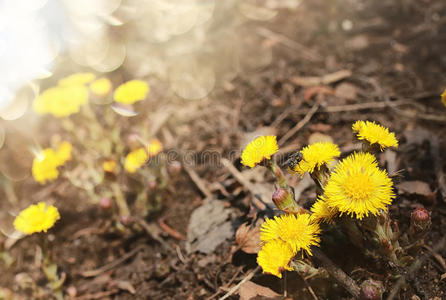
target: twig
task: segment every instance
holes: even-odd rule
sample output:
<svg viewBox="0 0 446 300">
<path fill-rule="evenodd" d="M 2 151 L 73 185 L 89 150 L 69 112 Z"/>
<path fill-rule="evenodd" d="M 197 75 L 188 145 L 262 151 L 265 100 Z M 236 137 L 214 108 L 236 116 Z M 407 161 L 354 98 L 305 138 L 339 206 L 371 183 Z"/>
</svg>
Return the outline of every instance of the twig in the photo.
<svg viewBox="0 0 446 300">
<path fill-rule="evenodd" d="M 355 298 L 359 298 L 360 289 L 356 282 L 343 271 L 338 267 L 320 250 L 316 248 L 313 252 L 315 258 L 320 261 L 321 265 L 330 275 L 332 277 L 340 284 Z"/>
<path fill-rule="evenodd" d="M 206 186 L 208 185 L 199 177 L 199 176 L 194 170 L 185 164 L 183 164 L 184 169 L 198 188 L 204 195 L 207 198 L 205 199 L 209 199 L 212 198 L 212 194 Z"/>
<path fill-rule="evenodd" d="M 145 245 L 140 245 L 134 249 L 123 256 L 116 260 L 97 269 L 82 272 L 81 275 L 84 277 L 94 277 L 99 275 L 114 268 L 125 261 L 133 256 L 142 249 L 146 247 Z"/>
<path fill-rule="evenodd" d="M 161 230 L 157 224 L 153 223 L 147 223 L 144 219 L 136 217 L 134 217 L 135 222 L 141 226 L 146 232 L 150 237 L 158 242 L 167 250 L 173 253 L 175 252 L 173 248 L 161 238 Z"/>
<path fill-rule="evenodd" d="M 164 222 L 164 218 L 161 218 L 157 220 L 161 228 L 168 234 L 174 238 L 178 240 L 186 240 L 186 239 L 183 234 L 175 230 L 169 226 Z"/>
<path fill-rule="evenodd" d="M 399 100 L 395 101 L 381 101 L 361 103 L 348 105 L 330 106 L 322 107 L 321 110 L 323 112 L 340 112 L 353 111 L 367 109 L 374 109 L 381 108 L 394 107 L 403 105 L 412 104 L 412 101 L 406 100 Z"/>
<path fill-rule="evenodd" d="M 307 288 L 312 296 L 314 298 L 312 299 L 318 300 L 318 298 L 311 286 L 310 286 L 305 278 L 306 277 L 301 276 L 302 279 L 307 287 Z"/>
<path fill-rule="evenodd" d="M 227 298 L 236 292 L 243 284 L 251 279 L 260 268 L 258 265 L 254 270 L 253 270 L 243 279 L 236 285 L 227 292 L 223 297 L 219 298 L 219 300 L 223 300 Z"/>
<path fill-rule="evenodd" d="M 320 105 L 317 101 L 301 121 L 300 121 L 282 137 L 279 141 L 279 145 L 282 145 L 290 138 L 296 133 L 304 126 L 310 121 L 311 117 L 315 114 L 318 109 Z"/>
<path fill-rule="evenodd" d="M 406 274 L 402 274 L 394 286 L 387 299 L 388 300 L 392 300 L 396 297 L 399 292 L 399 291 L 406 282 L 406 280 L 407 274 L 411 276 L 415 275 L 418 270 L 423 264 L 428 257 L 429 256 L 428 254 L 424 254 L 421 258 L 417 259 L 407 270 Z M 433 248 L 433 252 L 438 252 L 440 249 L 445 247 L 446 241 L 446 237 L 443 237 Z"/>
</svg>

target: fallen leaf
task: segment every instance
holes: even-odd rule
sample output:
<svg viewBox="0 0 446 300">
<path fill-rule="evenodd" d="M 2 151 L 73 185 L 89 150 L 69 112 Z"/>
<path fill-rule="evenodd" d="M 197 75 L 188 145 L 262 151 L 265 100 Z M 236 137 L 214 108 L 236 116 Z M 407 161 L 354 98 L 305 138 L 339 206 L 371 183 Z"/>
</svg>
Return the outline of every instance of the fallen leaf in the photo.
<svg viewBox="0 0 446 300">
<path fill-rule="evenodd" d="M 252 282 L 253 281 L 248 281 L 246 282 L 240 286 L 240 288 L 238 292 L 240 296 L 240 300 L 253 300 L 256 296 L 266 297 L 266 299 L 273 299 L 281 296 L 272 290 L 266 287 L 261 286 Z"/>
<path fill-rule="evenodd" d="M 257 253 L 260 249 L 260 228 L 259 226 L 252 228 L 245 223 L 244 223 L 237 229 L 235 238 L 238 245 L 241 246 L 241 250 L 249 254 L 253 254 Z"/>
<path fill-rule="evenodd" d="M 432 200 L 436 194 L 431 191 L 431 190 L 429 186 L 426 182 L 415 180 L 417 181 L 406 181 L 396 185 L 399 194 L 407 194 L 420 196 L 424 197 L 428 200 Z"/>
</svg>

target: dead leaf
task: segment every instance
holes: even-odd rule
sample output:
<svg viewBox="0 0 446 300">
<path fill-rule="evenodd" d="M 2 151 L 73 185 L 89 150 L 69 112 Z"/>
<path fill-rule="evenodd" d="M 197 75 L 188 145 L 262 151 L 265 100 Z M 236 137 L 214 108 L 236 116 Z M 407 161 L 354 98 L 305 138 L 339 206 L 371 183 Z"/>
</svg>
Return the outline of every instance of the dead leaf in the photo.
<svg viewBox="0 0 446 300">
<path fill-rule="evenodd" d="M 277 297 L 280 297 L 280 295 L 268 288 L 259 285 L 252 282 L 252 281 L 248 281 L 246 282 L 240 286 L 240 288 L 238 292 L 240 296 L 240 300 L 253 300 L 255 297 L 260 296 L 266 297 L 266 299 L 273 299 Z"/>
<path fill-rule="evenodd" d="M 406 181 L 396 185 L 399 194 L 407 194 L 420 196 L 424 197 L 428 200 L 432 200 L 436 194 L 431 191 L 431 190 L 429 186 L 426 182 L 415 180 L 417 181 Z"/>
<path fill-rule="evenodd" d="M 235 239 L 238 245 L 241 246 L 241 250 L 249 254 L 257 254 L 260 249 L 260 226 L 252 228 L 245 223 L 243 223 L 237 230 Z"/>
</svg>

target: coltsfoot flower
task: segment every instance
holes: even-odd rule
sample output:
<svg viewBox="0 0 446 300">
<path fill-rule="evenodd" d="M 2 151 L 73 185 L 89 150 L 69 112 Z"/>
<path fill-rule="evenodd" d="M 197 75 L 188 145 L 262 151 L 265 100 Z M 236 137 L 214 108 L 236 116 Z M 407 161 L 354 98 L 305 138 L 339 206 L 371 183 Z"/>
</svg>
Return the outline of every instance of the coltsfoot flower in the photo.
<svg viewBox="0 0 446 300">
<path fill-rule="evenodd" d="M 82 73 L 76 73 L 63 78 L 58 81 L 58 85 L 61 86 L 85 85 L 96 79 L 96 75 L 92 73 L 88 72 L 84 72 Z"/>
<path fill-rule="evenodd" d="M 38 204 L 31 205 L 27 208 L 20 212 L 20 213 L 15 219 L 13 224 L 15 229 L 28 235 L 39 232 L 45 232 L 53 226 L 60 217 L 59 213 L 56 207 L 47 204 L 43 202 L 39 202 Z"/>
<path fill-rule="evenodd" d="M 382 126 L 374 122 L 366 121 L 360 121 L 355 122 L 352 127 L 353 132 L 357 133 L 357 138 L 360 140 L 364 140 L 368 141 L 371 145 L 375 144 L 379 145 L 381 152 L 386 148 L 391 147 L 398 147 L 398 142 L 393 132 L 389 132 L 388 128 Z"/>
<path fill-rule="evenodd" d="M 114 173 L 116 169 L 117 164 L 116 161 L 112 160 L 107 160 L 102 163 L 102 167 L 104 171 L 110 173 Z"/>
<path fill-rule="evenodd" d="M 271 159 L 271 156 L 279 150 L 276 139 L 276 136 L 260 136 L 255 139 L 248 144 L 243 151 L 241 155 L 241 163 L 246 166 L 253 168 L 254 167 L 265 159 Z"/>
<path fill-rule="evenodd" d="M 320 241 L 319 235 L 320 231 L 319 224 L 311 222 L 310 215 L 305 213 L 306 214 L 291 214 L 276 216 L 272 219 L 268 219 L 262 224 L 260 237 L 261 241 L 267 243 L 278 239 L 289 244 L 295 254 L 301 250 L 305 250 L 310 256 L 311 254 L 310 246 L 314 245 L 317 246 Z"/>
<path fill-rule="evenodd" d="M 290 245 L 280 240 L 273 240 L 263 245 L 261 249 L 258 253 L 257 260 L 258 264 L 262 267 L 263 273 L 271 274 L 276 276 L 282 279 L 282 275 L 281 273 L 285 270 L 292 270 L 289 264 L 294 255 Z"/>
<path fill-rule="evenodd" d="M 111 81 L 107 78 L 101 78 L 91 82 L 90 86 L 89 86 L 91 91 L 96 95 L 101 96 L 103 96 L 108 95 L 112 88 L 112 84 Z"/>
<path fill-rule="evenodd" d="M 157 139 L 154 139 L 150 141 L 146 147 L 146 149 L 148 153 L 149 156 L 154 156 L 158 154 L 163 150 L 163 146 L 161 142 Z"/>
<path fill-rule="evenodd" d="M 129 153 L 126 157 L 124 167 L 129 173 L 133 173 L 137 171 L 140 167 L 144 165 L 148 159 L 148 154 L 145 148 L 139 148 Z"/>
<path fill-rule="evenodd" d="M 60 159 L 54 150 L 50 148 L 43 150 L 37 154 L 33 161 L 32 168 L 32 174 L 35 180 L 41 184 L 47 183 L 45 181 L 53 181 L 58 177 L 59 173 L 57 168 L 60 164 Z"/>
<path fill-rule="evenodd" d="M 88 102 L 88 90 L 85 86 L 79 85 L 68 85 L 66 86 L 56 86 L 48 89 L 38 96 L 36 100 L 33 103 L 34 110 L 39 114 L 51 114 L 57 117 L 65 117 L 79 112 L 81 106 Z"/>
<path fill-rule="evenodd" d="M 446 88 L 441 96 L 441 99 L 444 106 L 446 107 Z"/>
<path fill-rule="evenodd" d="M 58 147 L 56 154 L 59 160 L 59 165 L 63 165 L 64 164 L 68 161 L 72 159 L 72 153 L 71 155 L 72 149 L 72 144 L 66 141 L 63 141 Z"/>
<path fill-rule="evenodd" d="M 114 101 L 125 104 L 131 104 L 145 99 L 149 91 L 149 87 L 147 83 L 141 80 L 131 80 L 118 86 L 114 93 Z"/>
<path fill-rule="evenodd" d="M 315 169 L 319 170 L 324 164 L 328 164 L 334 161 L 335 158 L 340 156 L 340 151 L 337 145 L 330 142 L 317 142 L 303 148 L 301 152 L 302 154 L 302 159 L 295 167 L 293 171 L 303 175 L 305 174 L 305 172 L 311 173 L 315 171 Z"/>
<path fill-rule="evenodd" d="M 355 215 L 359 220 L 370 214 L 377 215 L 381 209 L 385 210 L 395 197 L 392 187 L 392 182 L 385 170 L 379 170 L 375 157 L 371 154 L 367 153 L 354 153 L 343 160 L 335 167 L 325 187 L 324 193 L 321 197 L 330 207 L 335 208 L 341 213 L 345 213 L 352 216 Z"/>
<path fill-rule="evenodd" d="M 310 219 L 315 222 L 325 222 L 330 223 L 332 220 L 337 214 L 337 209 L 329 206 L 326 201 L 322 200 L 323 199 L 318 199 L 313 205 L 310 210 L 312 213 Z"/>
</svg>

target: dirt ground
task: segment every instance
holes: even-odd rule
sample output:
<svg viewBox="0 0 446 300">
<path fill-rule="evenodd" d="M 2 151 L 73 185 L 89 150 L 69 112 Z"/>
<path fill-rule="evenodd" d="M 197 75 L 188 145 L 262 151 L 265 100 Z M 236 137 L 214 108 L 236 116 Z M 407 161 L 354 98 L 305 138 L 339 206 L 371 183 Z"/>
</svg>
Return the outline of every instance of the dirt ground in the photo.
<svg viewBox="0 0 446 300">
<path fill-rule="evenodd" d="M 256 268 L 256 255 L 244 253 L 236 247 L 234 230 L 243 223 L 265 214 L 252 206 L 254 197 L 226 165 L 224 159 L 229 159 L 238 171 L 244 171 L 239 159 L 240 151 L 252 132 L 270 132 L 277 135 L 284 156 L 307 144 L 315 132 L 330 136 L 346 155 L 356 148 L 350 129 L 353 122 L 362 119 L 374 120 L 390 128 L 399 138 L 400 148 L 379 158 L 390 170 L 403 170 L 400 177 L 394 179 L 396 186 L 407 181 L 420 181 L 427 184 L 428 192 L 399 190 L 390 210 L 393 218 L 398 221 L 401 232 L 407 231 L 411 209 L 423 204 L 432 214 L 432 227 L 420 256 L 422 265 L 413 272 L 405 274 L 407 283 L 398 293 L 397 299 L 444 299 L 446 295 L 446 241 L 446 182 L 444 178 L 446 141 L 446 108 L 442 106 L 439 96 L 446 86 L 446 3 L 442 1 L 412 0 L 402 1 L 375 1 L 335 0 L 329 5 L 323 0 L 303 1 L 298 10 L 281 9 L 276 17 L 268 22 L 250 22 L 243 25 L 245 30 L 262 38 L 263 45 L 272 49 L 272 60 L 268 65 L 250 70 L 245 69 L 229 82 L 218 85 L 207 98 L 195 101 L 185 101 L 168 92 L 163 82 L 155 78 L 149 79 L 153 94 L 167 100 L 164 107 L 173 112 L 160 131 L 160 139 L 171 149 L 195 154 L 184 163 L 181 173 L 163 193 L 162 208 L 144 221 L 151 226 L 148 230 L 116 229 L 108 214 L 89 202 L 85 193 L 59 182 L 44 192 L 31 178 L 15 184 L 14 188 L 22 208 L 31 196 L 56 199 L 62 217 L 50 234 L 49 250 L 61 274 L 65 273 L 64 293 L 78 299 L 219 299 Z M 231 236 L 208 254 L 189 250 L 188 231 L 191 215 L 200 205 L 218 200 L 229 213 Z M 5 259 L 1 260 L 0 287 L 10 289 L 25 299 L 30 299 L 29 290 L 20 287 L 18 275 L 26 273 L 43 287 L 47 283 L 34 261 L 36 249 L 34 236 L 17 242 L 9 252 L 15 263 L 8 267 Z M 308 283 L 320 299 L 351 299 L 348 293 L 332 281 L 305 281 L 290 273 L 285 281 L 257 271 L 251 280 L 282 295 L 286 286 L 287 296 L 296 299 L 313 299 Z M 358 255 L 354 246 L 343 244 L 329 251 L 331 259 L 357 282 L 370 278 L 384 281 L 387 297 L 397 281 L 382 264 Z M 249 178 L 255 186 L 272 187 L 273 179 L 259 171 Z M 314 195 L 314 185 L 302 190 L 300 201 L 305 207 Z M 208 149 L 221 154 L 219 161 L 204 161 L 200 155 Z M 286 134 L 309 113 L 311 117 L 291 137 Z M 334 73 L 341 76 L 332 80 L 325 75 Z M 291 182 L 299 185 L 299 179 L 289 175 Z M 270 196 L 272 192 L 259 189 L 258 193 Z M 58 132 L 57 125 L 52 124 L 49 131 Z M 239 299 L 237 292 L 227 299 Z M 88 270 L 99 270 L 89 275 Z"/>
</svg>

